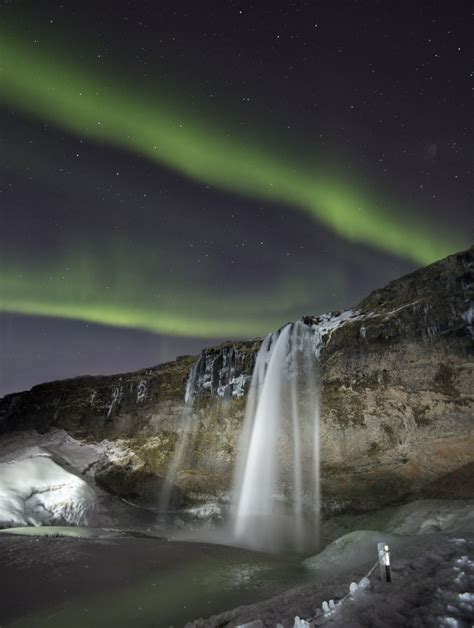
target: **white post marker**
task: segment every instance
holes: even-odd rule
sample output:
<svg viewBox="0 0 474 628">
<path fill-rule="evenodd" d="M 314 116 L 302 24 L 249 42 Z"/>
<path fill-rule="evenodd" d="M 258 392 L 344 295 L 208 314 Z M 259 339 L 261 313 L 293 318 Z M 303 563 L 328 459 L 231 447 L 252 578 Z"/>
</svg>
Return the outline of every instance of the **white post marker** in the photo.
<svg viewBox="0 0 474 628">
<path fill-rule="evenodd" d="M 383 543 L 377 543 L 380 572 L 382 581 L 390 583 L 392 580 L 390 560 L 390 553 L 389 546 Z"/>
</svg>

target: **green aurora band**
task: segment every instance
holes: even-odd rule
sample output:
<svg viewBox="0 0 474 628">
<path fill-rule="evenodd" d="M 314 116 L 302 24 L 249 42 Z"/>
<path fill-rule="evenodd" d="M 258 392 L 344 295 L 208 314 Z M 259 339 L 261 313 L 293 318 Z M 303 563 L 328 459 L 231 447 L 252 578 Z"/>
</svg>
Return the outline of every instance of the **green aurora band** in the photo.
<svg viewBox="0 0 474 628">
<path fill-rule="evenodd" d="M 270 328 L 275 328 L 314 308 L 314 300 L 304 280 L 282 279 L 278 285 L 248 293 L 244 299 L 238 294 L 222 293 L 218 305 L 214 293 L 202 289 L 196 290 L 186 280 L 169 282 L 164 274 L 152 281 L 142 273 L 143 261 L 128 258 L 126 267 L 121 266 L 118 257 L 110 250 L 104 251 L 101 259 L 84 249 L 62 259 L 61 264 L 55 262 L 34 268 L 26 267 L 20 263 L 8 265 L 7 272 L 0 273 L 0 310 L 29 315 L 38 315 L 80 320 L 96 323 L 172 335 L 203 337 L 231 337 L 264 335 Z M 333 286 L 341 282 L 341 277 L 334 272 L 328 279 Z"/>
<path fill-rule="evenodd" d="M 4 101 L 31 115 L 50 122 L 80 136 L 130 150 L 175 170 L 202 183 L 247 196 L 288 205 L 305 212 L 340 236 L 352 242 L 365 244 L 421 264 L 427 264 L 447 255 L 462 247 L 462 237 L 438 232 L 429 224 L 417 224 L 416 220 L 407 221 L 384 209 L 377 203 L 339 178 L 317 175 L 301 164 L 289 163 L 275 155 L 270 154 L 262 147 L 229 138 L 225 132 L 184 117 L 157 102 L 148 102 L 108 79 L 62 62 L 37 47 L 25 44 L 3 33 L 0 37 L 0 57 L 2 65 L 0 76 L 1 96 Z"/>
<path fill-rule="evenodd" d="M 316 174 L 306 165 L 292 162 L 255 143 L 229 137 L 225 131 L 192 116 L 181 115 L 175 108 L 127 90 L 122 84 L 53 55 L 8 33 L 0 33 L 0 101 L 31 116 L 51 123 L 81 137 L 134 152 L 199 182 L 248 197 L 286 205 L 305 213 L 349 242 L 368 245 L 385 252 L 422 264 L 430 263 L 463 247 L 462 237 L 404 217 L 382 206 L 342 178 L 321 172 Z M 286 279 L 262 294 L 247 295 L 245 300 L 224 296 L 217 306 L 215 295 L 189 298 L 196 291 L 175 285 L 163 288 L 164 284 L 137 279 L 138 272 L 121 280 L 122 285 L 110 291 L 94 279 L 94 272 L 76 270 L 84 267 L 79 261 L 73 276 L 60 280 L 69 260 L 59 259 L 52 268 L 32 269 L 31 265 L 7 261 L 0 276 L 0 310 L 27 314 L 63 317 L 163 333 L 195 336 L 254 335 L 282 323 L 285 315 L 299 315 L 295 308 L 314 307 L 304 283 Z M 161 293 L 155 298 L 148 297 L 157 284 Z M 115 267 L 115 276 L 124 270 Z"/>
</svg>

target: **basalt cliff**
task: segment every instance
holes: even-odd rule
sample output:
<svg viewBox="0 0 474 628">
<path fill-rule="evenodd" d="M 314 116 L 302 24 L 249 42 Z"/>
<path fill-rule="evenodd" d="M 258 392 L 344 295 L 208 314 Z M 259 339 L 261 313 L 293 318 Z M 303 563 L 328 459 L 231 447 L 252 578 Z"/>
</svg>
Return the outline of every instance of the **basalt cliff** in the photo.
<svg viewBox="0 0 474 628">
<path fill-rule="evenodd" d="M 422 497 L 474 497 L 474 350 L 474 247 L 407 275 L 370 294 L 353 310 L 303 318 L 306 324 L 319 325 L 325 334 L 320 356 L 321 399 L 321 464 L 323 509 L 326 513 L 369 509 Z M 106 442 L 115 446 L 120 455 L 98 458 L 87 471 L 100 488 L 147 508 L 154 505 L 183 424 L 183 413 L 191 411 L 198 428 L 194 449 L 176 478 L 174 501 L 176 506 L 228 500 L 237 445 L 252 371 L 261 338 L 240 342 L 229 342 L 203 351 L 200 356 L 185 356 L 168 363 L 132 373 L 97 377 L 82 377 L 35 386 L 29 391 L 5 396 L 0 402 L 0 440 L 18 432 L 35 431 L 46 436 L 58 428 L 88 445 Z"/>
</svg>

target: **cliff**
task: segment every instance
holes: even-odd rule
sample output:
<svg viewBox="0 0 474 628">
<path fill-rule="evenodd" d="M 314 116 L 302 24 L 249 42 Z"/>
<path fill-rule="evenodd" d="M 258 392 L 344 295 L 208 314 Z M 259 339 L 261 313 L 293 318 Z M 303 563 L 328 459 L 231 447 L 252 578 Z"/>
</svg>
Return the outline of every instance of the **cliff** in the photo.
<svg viewBox="0 0 474 628">
<path fill-rule="evenodd" d="M 323 505 L 329 513 L 349 509 L 367 509 L 420 496 L 474 496 L 473 378 L 473 307 L 474 247 L 403 277 L 372 293 L 352 310 L 303 318 L 309 324 L 319 324 L 325 333 L 325 343 L 321 351 L 322 413 L 321 441 Z M 242 342 L 230 342 L 203 351 L 201 356 L 183 356 L 172 362 L 129 374 L 95 377 L 82 377 L 35 386 L 30 391 L 9 395 L 0 400 L 0 431 L 34 430 L 43 433 L 59 427 L 82 441 L 116 441 L 127 454 L 119 462 L 96 468 L 97 481 L 119 495 L 152 504 L 156 492 L 146 489 L 164 476 L 183 424 L 184 396 L 193 401 L 193 419 L 198 427 L 194 451 L 175 480 L 182 503 L 227 499 L 250 378 L 261 338 Z"/>
</svg>

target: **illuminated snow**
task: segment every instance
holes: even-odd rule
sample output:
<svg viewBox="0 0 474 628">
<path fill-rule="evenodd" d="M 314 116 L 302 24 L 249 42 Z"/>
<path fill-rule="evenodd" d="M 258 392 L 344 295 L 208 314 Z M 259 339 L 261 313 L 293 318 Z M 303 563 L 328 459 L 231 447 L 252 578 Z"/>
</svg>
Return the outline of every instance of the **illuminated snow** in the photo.
<svg viewBox="0 0 474 628">
<path fill-rule="evenodd" d="M 60 524 L 81 525 L 90 525 L 93 519 L 96 507 L 96 497 L 94 491 L 85 481 L 61 468 L 47 453 L 38 453 L 33 456 L 0 464 L 0 527 L 35 526 Z"/>
</svg>

